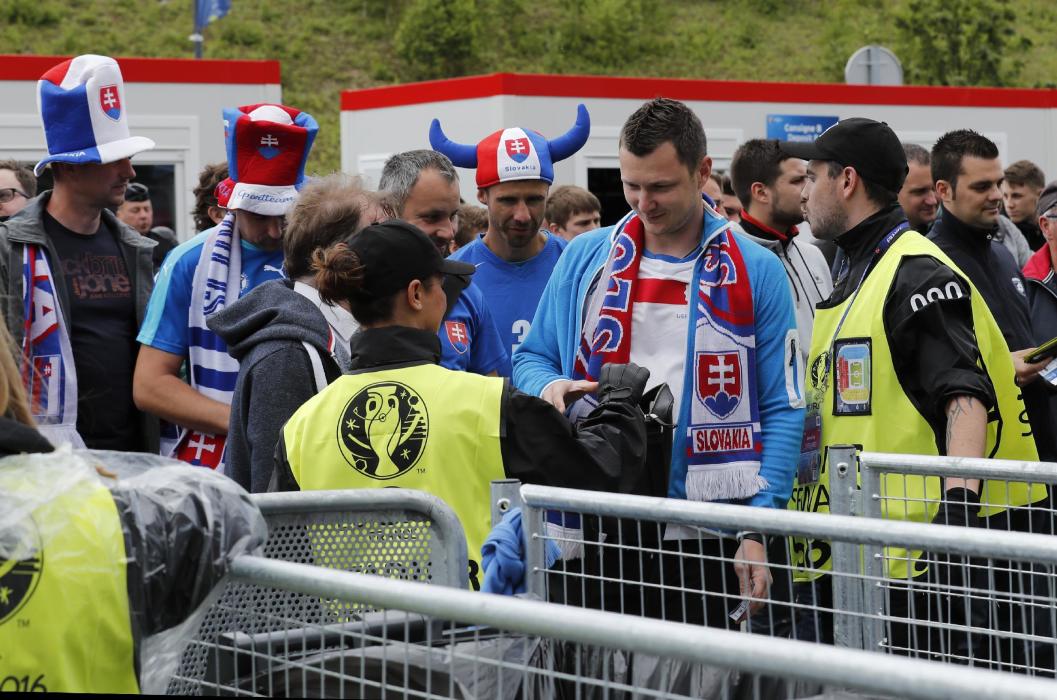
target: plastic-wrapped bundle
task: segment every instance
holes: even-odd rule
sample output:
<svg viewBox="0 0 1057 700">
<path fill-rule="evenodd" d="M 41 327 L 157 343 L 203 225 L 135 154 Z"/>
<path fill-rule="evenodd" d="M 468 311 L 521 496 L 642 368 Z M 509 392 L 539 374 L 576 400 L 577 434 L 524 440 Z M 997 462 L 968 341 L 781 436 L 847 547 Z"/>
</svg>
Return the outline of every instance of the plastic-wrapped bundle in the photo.
<svg viewBox="0 0 1057 700">
<path fill-rule="evenodd" d="M 12 456 L 0 460 L 0 650 L 0 690 L 71 692 L 138 692 L 139 686 L 140 647 L 146 638 L 187 620 L 224 574 L 233 557 L 259 550 L 267 536 L 263 518 L 242 489 L 224 476 L 150 455 L 110 452 L 72 451 L 67 448 L 46 454 Z M 159 660 L 177 655 L 185 640 L 173 634 L 162 648 Z"/>
</svg>

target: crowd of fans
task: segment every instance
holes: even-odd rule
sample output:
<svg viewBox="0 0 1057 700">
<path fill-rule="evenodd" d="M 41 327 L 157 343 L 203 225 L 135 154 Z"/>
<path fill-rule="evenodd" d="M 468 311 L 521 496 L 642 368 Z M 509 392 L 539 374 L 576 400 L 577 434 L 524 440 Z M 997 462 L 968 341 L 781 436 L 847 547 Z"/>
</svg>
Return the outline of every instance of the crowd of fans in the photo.
<svg viewBox="0 0 1057 700">
<path fill-rule="evenodd" d="M 433 148 L 396 153 L 385 163 L 377 191 L 351 175 L 306 176 L 304 170 L 318 127 L 310 115 L 291 106 L 263 104 L 224 110 L 228 161 L 206 166 L 194 191 L 196 236 L 178 244 L 171 230 L 153 226 L 150 195 L 129 158 L 154 144 L 128 133 L 120 78 L 115 61 L 90 55 L 59 65 L 41 79 L 42 116 L 50 154 L 35 169 L 51 168 L 55 188 L 38 194 L 33 169 L 0 160 L 0 280 L 8 302 L 2 307 L 20 372 L 5 370 L 16 398 L 6 418 L 22 427 L 0 446 L 6 453 L 51 450 L 31 426 L 55 445 L 160 453 L 224 475 L 250 491 L 402 486 L 434 492 L 454 507 L 467 532 L 474 586 L 489 516 L 488 481 L 505 476 L 568 487 L 819 512 L 828 510 L 828 444 L 851 443 L 891 452 L 1057 460 L 1055 393 L 1047 367 L 1055 353 L 1032 357 L 1034 349 L 1057 335 L 1057 189 L 1031 161 L 1002 165 L 996 145 L 973 130 L 951 130 L 930 147 L 900 142 L 885 123 L 846 118 L 809 145 L 754 139 L 740 145 L 726 174 L 713 170 L 701 122 L 685 104 L 660 98 L 642 104 L 621 128 L 619 158 L 628 214 L 602 229 L 599 198 L 578 186 L 555 183 L 553 163 L 573 155 L 589 139 L 590 116 L 582 104 L 568 133 L 549 140 L 531 129 L 510 126 L 469 145 L 452 142 L 436 120 L 420 134 Z M 928 486 L 901 518 L 1031 532 L 1053 532 L 1048 510 L 1019 508 L 1050 498 L 1042 487 L 951 479 Z M 672 527 L 662 545 L 701 555 L 702 567 L 664 573 L 696 591 L 740 589 L 757 613 L 771 586 L 768 562 L 783 556 L 754 531 L 719 539 Z M 805 540 L 794 545 L 798 600 L 826 600 L 827 545 Z M 704 624 L 736 625 L 708 595 L 684 619 Z M 478 204 L 461 201 L 459 168 L 475 170 Z M 73 98 L 88 102 L 83 110 L 51 108 Z M 893 579 L 926 574 L 893 567 Z"/>
</svg>

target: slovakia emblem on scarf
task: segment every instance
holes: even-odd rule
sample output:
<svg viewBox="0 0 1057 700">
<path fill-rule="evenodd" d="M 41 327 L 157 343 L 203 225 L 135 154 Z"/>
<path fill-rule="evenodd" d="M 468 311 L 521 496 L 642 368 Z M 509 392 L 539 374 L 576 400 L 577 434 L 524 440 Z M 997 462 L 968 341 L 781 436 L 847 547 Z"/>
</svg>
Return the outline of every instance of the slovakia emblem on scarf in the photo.
<svg viewBox="0 0 1057 700">
<path fill-rule="evenodd" d="M 707 410 L 720 419 L 724 419 L 732 414 L 741 402 L 743 386 L 740 358 L 738 352 L 698 352 L 696 358 L 696 391 Z"/>
<path fill-rule="evenodd" d="M 122 107 L 118 87 L 115 85 L 107 85 L 99 89 L 99 99 L 104 114 L 109 118 L 115 121 L 120 121 Z"/>
<path fill-rule="evenodd" d="M 505 140 L 506 151 L 509 157 L 517 163 L 522 163 L 528 158 L 531 152 L 530 139 L 522 137 L 522 138 L 509 139 Z"/>
<path fill-rule="evenodd" d="M 469 348 L 469 342 L 470 340 L 468 330 L 464 322 L 454 321 L 445 321 L 445 328 L 447 337 L 453 348 L 460 354 L 464 354 Z"/>
</svg>

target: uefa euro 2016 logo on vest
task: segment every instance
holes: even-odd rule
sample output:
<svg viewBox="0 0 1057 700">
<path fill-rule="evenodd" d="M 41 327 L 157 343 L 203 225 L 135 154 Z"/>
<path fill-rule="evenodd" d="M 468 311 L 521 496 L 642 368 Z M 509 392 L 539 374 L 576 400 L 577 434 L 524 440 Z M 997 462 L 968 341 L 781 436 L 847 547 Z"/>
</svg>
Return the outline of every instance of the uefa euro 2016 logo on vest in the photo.
<svg viewBox="0 0 1057 700">
<path fill-rule="evenodd" d="M 32 519 L 27 518 L 19 524 L 0 533 L 0 625 L 7 623 L 23 606 L 30 599 L 38 584 L 43 568 L 43 549 L 40 535 Z"/>
<path fill-rule="evenodd" d="M 424 451 L 429 431 L 429 419 L 424 401 L 412 388 L 397 382 L 380 382 L 366 387 L 353 396 L 345 408 L 338 426 L 338 442 L 343 456 L 352 467 L 366 476 L 381 480 L 391 479 L 403 474 L 415 466 Z"/>
</svg>

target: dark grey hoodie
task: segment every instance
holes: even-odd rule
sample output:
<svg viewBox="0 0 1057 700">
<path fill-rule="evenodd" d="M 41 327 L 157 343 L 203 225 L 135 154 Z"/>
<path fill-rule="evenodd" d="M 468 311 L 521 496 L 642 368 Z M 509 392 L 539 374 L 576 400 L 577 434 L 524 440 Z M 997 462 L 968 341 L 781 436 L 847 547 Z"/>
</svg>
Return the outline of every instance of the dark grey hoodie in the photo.
<svg viewBox="0 0 1057 700">
<path fill-rule="evenodd" d="M 251 492 L 266 492 L 274 467 L 274 451 L 283 425 L 300 406 L 317 393 L 316 380 L 304 341 L 318 349 L 328 384 L 348 369 L 348 349 L 335 334 L 334 355 L 328 348 L 333 334 L 327 321 L 315 303 L 293 290 L 293 281 L 277 280 L 260 285 L 245 296 L 208 320 L 208 326 L 227 343 L 229 354 L 241 364 L 232 400 L 229 432 L 226 445 L 226 474 Z"/>
</svg>

